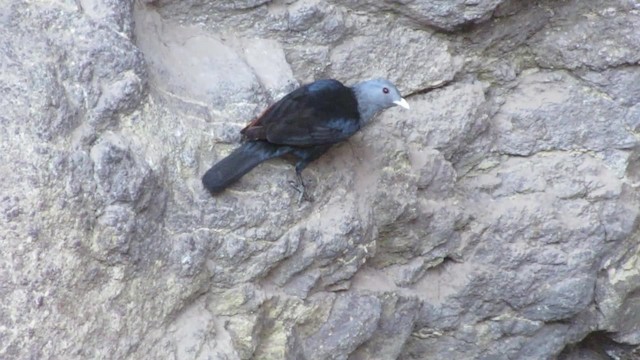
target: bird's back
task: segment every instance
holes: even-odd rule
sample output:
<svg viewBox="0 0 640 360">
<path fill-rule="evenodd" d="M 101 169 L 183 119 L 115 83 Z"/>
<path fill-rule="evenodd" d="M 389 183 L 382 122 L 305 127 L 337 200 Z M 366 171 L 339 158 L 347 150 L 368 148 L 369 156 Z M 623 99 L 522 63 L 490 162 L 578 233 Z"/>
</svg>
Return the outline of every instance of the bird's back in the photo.
<svg viewBox="0 0 640 360">
<path fill-rule="evenodd" d="M 336 80 L 319 80 L 303 86 L 293 91 L 271 106 L 259 117 L 241 131 L 248 140 L 265 140 L 280 144 L 303 146 L 309 146 L 337 142 L 345 139 L 359 129 L 359 121 L 358 104 L 353 90 Z"/>
</svg>

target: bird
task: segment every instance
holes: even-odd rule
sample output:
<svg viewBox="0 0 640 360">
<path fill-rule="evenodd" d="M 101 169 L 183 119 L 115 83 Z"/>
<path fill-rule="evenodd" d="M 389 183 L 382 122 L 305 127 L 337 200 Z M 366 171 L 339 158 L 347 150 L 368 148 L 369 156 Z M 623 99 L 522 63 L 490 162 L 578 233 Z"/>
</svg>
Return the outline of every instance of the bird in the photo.
<svg viewBox="0 0 640 360">
<path fill-rule="evenodd" d="M 242 144 L 227 156 L 212 166 L 202 177 L 203 186 L 213 195 L 219 194 L 259 164 L 270 159 L 292 155 L 296 159 L 295 170 L 299 185 L 300 199 L 307 198 L 302 173 L 308 164 L 320 157 L 333 145 L 346 140 L 366 125 L 380 112 L 394 106 L 410 109 L 409 105 L 392 82 L 379 78 L 361 82 L 349 87 L 334 79 L 323 79 L 301 86 L 283 97 L 272 105 L 240 131 L 243 138 Z"/>
</svg>

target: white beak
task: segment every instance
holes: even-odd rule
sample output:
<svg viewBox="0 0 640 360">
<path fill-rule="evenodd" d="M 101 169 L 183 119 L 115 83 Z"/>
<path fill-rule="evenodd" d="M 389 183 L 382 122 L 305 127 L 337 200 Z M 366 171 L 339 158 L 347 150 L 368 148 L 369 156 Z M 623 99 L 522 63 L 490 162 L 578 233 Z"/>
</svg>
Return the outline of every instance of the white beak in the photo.
<svg viewBox="0 0 640 360">
<path fill-rule="evenodd" d="M 403 98 L 400 98 L 402 99 L 392 102 L 395 104 L 404 108 L 408 110 L 410 109 L 410 107 L 407 101 Z"/>
</svg>

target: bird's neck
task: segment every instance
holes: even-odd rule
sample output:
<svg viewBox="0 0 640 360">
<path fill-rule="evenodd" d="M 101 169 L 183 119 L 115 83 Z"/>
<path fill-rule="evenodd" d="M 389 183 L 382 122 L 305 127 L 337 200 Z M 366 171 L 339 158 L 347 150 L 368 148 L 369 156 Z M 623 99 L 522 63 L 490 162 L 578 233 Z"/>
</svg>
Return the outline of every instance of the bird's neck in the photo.
<svg viewBox="0 0 640 360">
<path fill-rule="evenodd" d="M 360 83 L 351 87 L 355 95 L 358 105 L 358 109 L 360 116 L 360 125 L 363 126 L 370 122 L 375 116 L 379 112 L 383 110 L 381 106 L 376 104 L 367 94 L 367 93 L 363 88 L 364 83 Z"/>
</svg>

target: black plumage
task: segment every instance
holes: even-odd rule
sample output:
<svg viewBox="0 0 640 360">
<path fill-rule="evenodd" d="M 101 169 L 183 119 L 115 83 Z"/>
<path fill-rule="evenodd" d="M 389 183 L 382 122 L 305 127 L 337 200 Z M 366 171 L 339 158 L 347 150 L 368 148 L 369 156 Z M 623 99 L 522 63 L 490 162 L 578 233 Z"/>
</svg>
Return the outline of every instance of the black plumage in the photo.
<svg viewBox="0 0 640 360">
<path fill-rule="evenodd" d="M 245 141 L 242 145 L 207 171 L 202 179 L 204 186 L 213 194 L 219 193 L 263 161 L 289 154 L 297 159 L 295 169 L 302 186 L 301 172 L 308 164 L 322 155 L 334 144 L 348 139 L 373 117 L 379 111 L 394 105 L 408 106 L 395 87 L 387 81 L 381 79 L 360 83 L 352 87 L 347 87 L 336 80 L 320 80 L 303 86 L 293 91 L 271 106 L 261 115 L 247 125 L 241 132 Z"/>
</svg>

